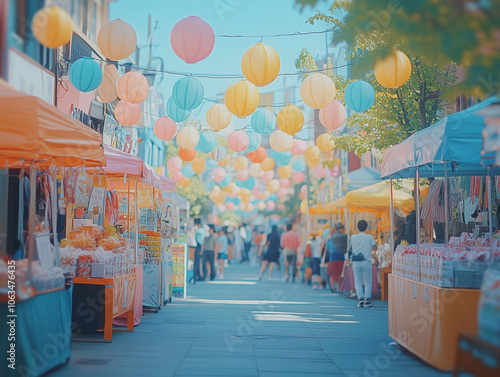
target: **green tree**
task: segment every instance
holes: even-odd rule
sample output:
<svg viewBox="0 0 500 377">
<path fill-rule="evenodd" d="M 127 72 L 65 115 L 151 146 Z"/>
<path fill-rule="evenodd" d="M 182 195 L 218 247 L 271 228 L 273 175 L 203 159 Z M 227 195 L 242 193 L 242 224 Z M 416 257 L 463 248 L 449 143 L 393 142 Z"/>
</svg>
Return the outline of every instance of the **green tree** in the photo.
<svg viewBox="0 0 500 377">
<path fill-rule="evenodd" d="M 500 64 L 500 2 L 495 0 L 472 1 L 466 0 L 379 1 L 365 0 L 353 0 L 349 1 L 335 1 L 330 8 L 330 12 L 344 10 L 348 12 L 340 19 L 332 15 L 317 12 L 315 19 L 333 23 L 338 29 L 333 42 L 345 41 L 354 47 L 363 39 L 375 35 L 383 37 L 384 43 L 380 46 L 376 54 L 366 54 L 359 67 L 366 70 L 373 66 L 377 55 L 387 54 L 392 47 L 400 44 L 402 37 L 408 50 L 427 64 L 437 64 L 444 66 L 451 61 L 461 66 L 465 74 L 465 79 L 459 86 L 460 90 L 468 90 L 472 94 L 479 97 L 487 96 L 500 92 L 500 74 L 498 68 Z M 316 0 L 295 0 L 303 9 L 307 5 L 313 7 L 320 1 Z"/>
<path fill-rule="evenodd" d="M 346 151 L 354 151 L 358 156 L 374 149 L 381 151 L 402 141 L 415 132 L 431 125 L 438 120 L 438 116 L 443 110 L 443 96 L 446 90 L 456 82 L 455 67 L 451 64 L 441 67 L 437 65 L 429 65 L 417 56 L 413 56 L 410 48 L 405 38 L 400 37 L 394 41 L 389 31 L 372 31 L 362 35 L 356 40 L 351 53 L 346 58 L 352 65 L 351 72 L 370 83 L 375 88 L 376 96 L 374 105 L 368 110 L 362 113 L 354 113 L 347 121 L 348 132 L 335 138 L 336 148 Z M 373 73 L 360 73 L 361 69 L 355 69 L 366 56 L 374 56 L 390 46 L 398 48 L 410 56 L 413 71 L 409 80 L 402 87 L 395 89 L 389 89 L 382 86 L 377 82 Z M 349 12 L 353 6 L 353 2 L 336 0 L 330 7 L 329 14 L 318 12 L 308 20 L 311 24 L 320 21 L 333 25 L 341 31 L 346 27 L 342 12 Z M 315 61 L 307 50 L 303 50 L 296 62 L 296 67 L 308 71 L 317 69 Z M 326 72 L 336 84 L 338 98 L 343 98 L 345 88 L 351 80 L 337 75 L 331 71 Z"/>
</svg>

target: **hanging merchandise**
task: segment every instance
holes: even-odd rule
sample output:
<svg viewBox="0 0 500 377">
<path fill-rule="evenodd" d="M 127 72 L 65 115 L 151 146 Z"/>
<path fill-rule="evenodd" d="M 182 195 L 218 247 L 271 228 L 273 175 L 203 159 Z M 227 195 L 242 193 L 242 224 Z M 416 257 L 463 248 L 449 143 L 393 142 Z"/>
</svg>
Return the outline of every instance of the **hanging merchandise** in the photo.
<svg viewBox="0 0 500 377">
<path fill-rule="evenodd" d="M 120 77 L 117 83 L 117 89 L 118 97 L 122 100 L 129 103 L 137 104 L 143 102 L 147 98 L 149 91 L 149 85 L 147 80 L 144 75 L 139 72 L 131 71 L 126 73 Z"/>
<path fill-rule="evenodd" d="M 358 80 L 351 83 L 346 87 L 344 94 L 344 99 L 347 106 L 352 110 L 356 112 L 362 112 L 367 110 L 373 106 L 375 99 L 375 92 L 372 86 L 367 82 L 362 80 Z"/>
<path fill-rule="evenodd" d="M 262 138 L 261 134 L 258 133 L 251 130 L 246 133 L 249 137 L 249 145 L 247 149 L 246 148 L 246 152 L 252 152 L 256 150 L 262 143 Z"/>
<path fill-rule="evenodd" d="M 227 109 L 233 114 L 242 118 L 252 114 L 258 107 L 260 95 L 255 85 L 245 80 L 242 80 L 233 84 L 226 90 L 224 100 Z"/>
<path fill-rule="evenodd" d="M 117 92 L 116 85 L 119 79 L 118 71 L 115 65 L 111 64 L 106 64 L 103 71 L 102 81 L 98 89 L 98 94 L 99 98 L 102 103 L 109 103 L 114 101 L 118 96 Z"/>
<path fill-rule="evenodd" d="M 96 61 L 89 57 L 82 57 L 75 62 L 71 64 L 69 71 L 69 76 L 71 84 L 78 90 L 82 92 L 89 92 L 94 90 L 98 88 L 102 81 L 102 71 L 100 65 Z"/>
<path fill-rule="evenodd" d="M 167 116 L 164 116 L 159 118 L 155 121 L 153 129 L 154 133 L 159 139 L 164 140 L 170 140 L 174 138 L 177 132 L 177 126 L 175 122 Z"/>
<path fill-rule="evenodd" d="M 217 145 L 217 139 L 216 137 L 213 133 L 206 131 L 198 133 L 200 137 L 197 146 L 196 144 L 196 149 L 200 152 L 204 153 L 208 153 L 212 152 Z"/>
<path fill-rule="evenodd" d="M 267 153 L 265 148 L 263 146 L 259 146 L 255 151 L 248 153 L 248 157 L 251 162 L 256 163 L 260 163 L 267 157 Z"/>
<path fill-rule="evenodd" d="M 339 128 L 345 123 L 347 114 L 344 106 L 338 101 L 332 101 L 329 105 L 324 108 L 320 109 L 319 114 L 319 119 L 321 124 L 325 127 L 330 130 L 334 130 Z"/>
<path fill-rule="evenodd" d="M 378 59 L 375 65 L 374 72 L 377 81 L 383 86 L 387 88 L 397 88 L 405 84 L 411 76 L 412 70 L 412 65 L 410 60 L 407 55 L 400 51 L 396 50 L 384 59 Z"/>
<path fill-rule="evenodd" d="M 176 139 L 177 144 L 183 149 L 187 149 L 194 148 L 197 144 L 200 138 L 198 130 L 195 128 L 190 126 L 186 126 L 181 129 L 178 133 Z"/>
<path fill-rule="evenodd" d="M 214 48 L 215 38 L 213 30 L 209 24 L 196 16 L 192 16 L 185 18 L 176 23 L 171 32 L 170 40 L 172 48 L 176 55 L 187 63 L 192 64 L 203 60 L 208 57 Z"/>
<path fill-rule="evenodd" d="M 275 130 L 271 135 L 269 139 L 269 144 L 274 151 L 279 152 L 285 152 L 289 151 L 293 144 L 293 136 L 286 133 L 280 130 Z"/>
<path fill-rule="evenodd" d="M 192 110 L 198 107 L 202 103 L 204 96 L 204 88 L 201 82 L 192 76 L 188 76 L 178 80 L 174 85 L 172 92 L 172 97 L 176 105 L 180 108 L 184 110 Z"/>
<path fill-rule="evenodd" d="M 330 134 L 325 133 L 320 135 L 319 135 L 316 140 L 316 145 L 319 149 L 321 152 L 325 152 L 326 153 L 331 151 L 335 148 L 335 144 L 333 138 Z"/>
<path fill-rule="evenodd" d="M 241 67 L 243 74 L 248 81 L 258 86 L 264 86 L 274 81 L 279 74 L 280 66 L 280 61 L 279 56 L 273 48 L 260 42 L 248 49 L 243 55 L 241 63 Z"/>
<path fill-rule="evenodd" d="M 39 43 L 46 47 L 54 49 L 67 44 L 71 39 L 73 31 L 73 23 L 70 15 L 61 8 L 57 6 L 48 6 L 50 7 L 45 7 L 36 12 L 32 19 L 31 28 L 33 35 Z"/>
<path fill-rule="evenodd" d="M 127 23 L 119 19 L 116 19 L 105 24 L 100 30 L 97 39 L 97 43 L 102 54 L 107 58 L 113 61 L 117 61 L 128 58 L 134 51 L 137 45 L 137 38 L 134 28 Z"/>
<path fill-rule="evenodd" d="M 171 96 L 167 101 L 166 108 L 166 112 L 169 118 L 170 117 L 174 122 L 178 123 L 182 122 L 189 118 L 191 111 L 182 109 L 176 105 L 175 101 Z"/>
<path fill-rule="evenodd" d="M 141 118 L 142 114 L 142 110 L 140 104 L 133 104 L 123 101 L 119 101 L 115 108 L 115 117 L 117 121 L 121 124 L 125 126 L 132 126 L 138 123 Z"/>
<path fill-rule="evenodd" d="M 251 120 L 251 126 L 258 134 L 262 135 L 266 135 L 270 134 L 275 130 L 276 126 L 276 115 L 270 110 L 263 107 L 258 107 L 252 115 Z"/>
<path fill-rule="evenodd" d="M 335 84 L 331 78 L 324 74 L 320 73 L 313 73 L 306 78 L 301 85 L 300 93 L 305 104 L 315 109 L 324 108 L 334 100 L 336 92 Z"/>
<path fill-rule="evenodd" d="M 304 116 L 301 110 L 296 106 L 291 104 L 287 104 L 282 110 L 280 110 L 277 116 L 277 125 L 280 130 L 290 135 L 293 135 L 297 133 L 302 129 L 304 122 Z"/>
<path fill-rule="evenodd" d="M 237 130 L 232 132 L 228 135 L 227 142 L 227 143 L 230 149 L 236 152 L 242 152 L 246 150 L 248 148 L 249 144 L 249 137 L 244 130 Z"/>
<path fill-rule="evenodd" d="M 224 104 L 220 103 L 216 103 L 207 111 L 206 116 L 206 120 L 209 126 L 216 131 L 219 131 L 228 127 L 231 121 L 231 114 Z"/>
<path fill-rule="evenodd" d="M 182 160 L 187 162 L 192 161 L 197 157 L 197 152 L 195 148 L 191 148 L 183 149 L 185 148 L 180 148 L 179 152 L 179 156 Z"/>
</svg>

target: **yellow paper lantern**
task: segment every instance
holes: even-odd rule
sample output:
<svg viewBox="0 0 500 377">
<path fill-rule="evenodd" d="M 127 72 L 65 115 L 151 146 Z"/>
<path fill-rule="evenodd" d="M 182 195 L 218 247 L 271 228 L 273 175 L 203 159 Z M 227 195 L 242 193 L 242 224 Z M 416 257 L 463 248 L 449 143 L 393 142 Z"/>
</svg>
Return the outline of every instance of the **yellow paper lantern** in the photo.
<svg viewBox="0 0 500 377">
<path fill-rule="evenodd" d="M 293 135 L 297 133 L 301 130 L 304 123 L 304 116 L 301 110 L 296 106 L 291 104 L 287 104 L 277 115 L 277 124 L 278 128 L 289 135 Z"/>
<path fill-rule="evenodd" d="M 301 96 L 305 104 L 315 109 L 323 108 L 333 101 L 336 93 L 335 85 L 332 79 L 326 75 L 321 73 L 315 73 L 308 76 L 301 85 Z"/>
<path fill-rule="evenodd" d="M 307 200 L 302 200 L 300 204 L 300 210 L 303 215 L 307 214 L 308 210 L 308 205 Z"/>
<path fill-rule="evenodd" d="M 231 113 L 239 117 L 245 117 L 253 113 L 256 109 L 258 107 L 260 95 L 255 85 L 245 80 L 242 80 L 231 85 L 226 91 L 224 100 L 227 108 Z"/>
<path fill-rule="evenodd" d="M 186 149 L 194 148 L 198 142 L 200 137 L 199 134 L 198 130 L 193 127 L 187 126 L 189 127 L 183 127 L 178 133 L 176 139 L 177 143 L 181 148 Z"/>
<path fill-rule="evenodd" d="M 112 64 L 106 64 L 103 71 L 103 76 L 102 81 L 98 89 L 98 94 L 99 98 L 102 103 L 109 103 L 115 100 L 118 96 L 116 86 L 119 79 L 119 75 L 116 66 Z"/>
<path fill-rule="evenodd" d="M 273 169 L 274 169 L 275 163 L 274 159 L 270 157 L 266 157 L 260 164 L 261 169 L 265 172 L 270 171 Z"/>
<path fill-rule="evenodd" d="M 223 158 L 223 159 L 218 162 L 218 165 L 221 166 L 225 166 L 229 165 L 231 159 L 229 154 L 227 155 Z"/>
<path fill-rule="evenodd" d="M 280 184 L 278 180 L 277 179 L 273 179 L 268 182 L 267 181 L 266 187 L 267 191 L 269 191 L 272 195 L 272 193 L 276 193 L 280 188 Z"/>
<path fill-rule="evenodd" d="M 271 135 L 269 139 L 269 144 L 274 151 L 279 152 L 286 152 L 291 149 L 291 148 L 293 144 L 293 136 L 286 133 L 280 130 L 275 130 Z"/>
<path fill-rule="evenodd" d="M 290 166 L 286 165 L 278 168 L 278 174 L 280 178 L 288 178 L 290 177 L 292 173 L 292 169 Z"/>
<path fill-rule="evenodd" d="M 330 134 L 326 133 L 319 135 L 316 140 L 316 145 L 319 149 L 321 152 L 325 152 L 326 153 L 331 151 L 334 149 L 335 145 L 333 138 Z"/>
<path fill-rule="evenodd" d="M 190 182 L 191 184 L 191 179 L 186 177 L 184 177 L 180 183 L 181 186 L 185 187 L 189 186 Z"/>
<path fill-rule="evenodd" d="M 70 41 L 73 30 L 73 23 L 70 15 L 61 8 L 57 6 L 49 6 L 41 9 L 37 12 L 35 14 L 32 21 L 32 30 L 33 34 L 39 43 L 49 48 L 57 48 L 66 44 Z"/>
<path fill-rule="evenodd" d="M 244 170 L 248 168 L 248 159 L 244 156 L 239 156 L 234 160 L 233 164 L 233 168 L 237 171 Z"/>
<path fill-rule="evenodd" d="M 320 161 L 321 153 L 320 149 L 316 146 L 310 146 L 305 150 L 306 163 L 310 168 L 314 167 L 318 165 Z"/>
<path fill-rule="evenodd" d="M 266 208 L 265 202 L 261 201 L 259 201 L 257 205 L 258 210 L 260 211 L 264 211 Z"/>
<path fill-rule="evenodd" d="M 241 67 L 243 74 L 248 81 L 258 86 L 264 86 L 275 80 L 279 73 L 280 67 L 280 61 L 279 56 L 273 48 L 260 42 L 248 49 L 243 55 L 241 63 Z"/>
<path fill-rule="evenodd" d="M 264 173 L 260 165 L 260 163 L 255 163 L 251 165 L 249 169 L 249 172 L 252 177 L 257 178 L 261 177 Z"/>
<path fill-rule="evenodd" d="M 203 172 L 206 166 L 206 162 L 204 158 L 200 157 L 196 157 L 191 163 L 191 167 L 193 171 L 197 174 L 199 174 Z"/>
<path fill-rule="evenodd" d="M 375 65 L 374 72 L 377 81 L 383 86 L 387 88 L 397 88 L 406 83 L 410 77 L 412 72 L 412 67 L 411 62 L 407 55 L 400 51 L 396 50 L 384 59 L 378 59 Z"/>
<path fill-rule="evenodd" d="M 225 105 L 221 103 L 217 103 L 208 110 L 206 114 L 206 120 L 209 126 L 216 131 L 219 131 L 226 128 L 230 124 L 231 120 L 231 114 L 228 110 Z"/>
<path fill-rule="evenodd" d="M 231 182 L 223 189 L 227 192 L 231 194 L 235 194 L 238 190 L 238 187 L 235 182 Z"/>
<path fill-rule="evenodd" d="M 105 24 L 99 32 L 97 39 L 97 43 L 102 54 L 107 58 L 114 61 L 117 61 L 128 58 L 135 50 L 137 43 L 137 39 L 135 31 L 129 24 L 119 19 L 116 19 Z"/>
<path fill-rule="evenodd" d="M 149 93 L 149 85 L 145 76 L 138 72 L 134 71 L 130 71 L 120 77 L 116 85 L 117 93 L 119 98 L 129 103 L 133 103 L 134 104 L 142 102 L 146 99 Z"/>
</svg>

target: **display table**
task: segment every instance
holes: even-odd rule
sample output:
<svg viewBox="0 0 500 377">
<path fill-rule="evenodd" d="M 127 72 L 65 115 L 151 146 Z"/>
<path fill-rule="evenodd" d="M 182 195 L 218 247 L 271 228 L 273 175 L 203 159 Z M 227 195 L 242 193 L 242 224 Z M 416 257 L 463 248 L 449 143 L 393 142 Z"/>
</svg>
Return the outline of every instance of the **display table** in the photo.
<svg viewBox="0 0 500 377">
<path fill-rule="evenodd" d="M 399 277 L 389 274 L 389 335 L 405 348 L 436 368 L 448 371 L 452 370 L 455 364 L 457 342 L 459 333 L 477 333 L 477 315 L 480 296 L 480 290 L 468 289 L 441 288 Z"/>
<path fill-rule="evenodd" d="M 0 314 L 4 322 L 0 328 L 0 347 L 5 353 L 0 359 L 0 368 L 3 376 L 38 376 L 43 375 L 55 367 L 65 364 L 71 355 L 71 326 L 72 288 L 68 288 L 40 294 L 25 300 L 16 302 L 15 333 L 15 340 L 11 342 L 7 338 L 11 327 L 5 323 L 11 319 L 8 315 L 8 303 L 0 299 Z M 10 343 L 15 343 L 15 370 L 9 368 L 8 354 L 10 347 Z"/>
<path fill-rule="evenodd" d="M 83 286 L 99 286 L 99 292 L 97 295 L 97 303 L 89 298 L 86 302 L 74 303 L 77 307 L 76 311 L 73 315 L 73 320 L 77 329 L 81 329 L 89 322 L 86 317 L 92 318 L 93 311 L 97 311 L 100 315 L 104 310 L 104 340 L 112 342 L 113 319 L 123 314 L 127 314 L 127 331 L 133 331 L 134 327 L 134 305 L 136 285 L 136 274 L 128 274 L 114 278 L 89 278 L 75 277 L 73 282 L 75 286 L 75 290 Z M 103 295 L 100 287 L 104 287 L 104 295 Z"/>
<path fill-rule="evenodd" d="M 477 335 L 460 335 L 457 350 L 456 362 L 453 374 L 454 377 L 458 377 L 459 372 L 462 371 L 468 372 L 479 377 L 500 376 L 500 347 L 497 347 L 480 339 Z"/>
<path fill-rule="evenodd" d="M 134 266 L 134 272 L 136 276 L 136 284 L 134 304 L 134 327 L 140 324 L 143 313 L 143 308 L 142 304 L 143 296 L 143 264 Z M 117 326 L 127 326 L 127 318 L 128 314 L 126 313 L 119 316 L 113 320 L 113 324 Z"/>
<path fill-rule="evenodd" d="M 348 266 L 345 271 L 344 277 L 340 286 L 340 291 L 344 292 L 355 291 L 354 276 L 352 266 Z M 374 266 L 372 269 L 372 296 L 373 296 L 379 293 L 379 287 L 377 277 L 378 268 Z"/>
</svg>

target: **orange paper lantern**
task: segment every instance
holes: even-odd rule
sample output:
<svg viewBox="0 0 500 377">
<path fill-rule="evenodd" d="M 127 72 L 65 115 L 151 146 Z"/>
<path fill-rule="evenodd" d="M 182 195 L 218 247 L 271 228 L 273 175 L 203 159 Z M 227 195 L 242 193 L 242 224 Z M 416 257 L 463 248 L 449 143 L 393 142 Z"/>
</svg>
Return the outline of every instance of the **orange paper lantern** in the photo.
<svg viewBox="0 0 500 377">
<path fill-rule="evenodd" d="M 188 161 L 186 162 L 193 161 L 197 156 L 197 151 L 193 148 L 183 149 L 185 148 L 180 148 L 179 153 L 179 157 L 184 161 Z"/>
<path fill-rule="evenodd" d="M 55 49 L 68 43 L 71 38 L 73 30 L 73 23 L 70 15 L 61 8 L 57 6 L 49 6 L 41 9 L 33 15 L 32 24 L 32 30 L 33 34 L 39 43 L 49 48 Z"/>
<path fill-rule="evenodd" d="M 107 58 L 114 61 L 117 61 L 128 58 L 135 50 L 137 42 L 137 38 L 134 28 L 127 23 L 119 19 L 116 19 L 105 24 L 99 32 L 97 39 L 97 43 L 102 54 Z"/>
<path fill-rule="evenodd" d="M 136 104 L 142 102 L 147 98 L 149 91 L 149 85 L 146 78 L 140 72 L 130 71 L 118 79 L 117 86 L 117 93 L 120 99 L 130 103 Z"/>
<path fill-rule="evenodd" d="M 333 101 L 336 93 L 335 85 L 332 79 L 326 75 L 321 73 L 313 73 L 306 78 L 301 85 L 301 96 L 305 104 L 315 109 L 323 108 Z"/>
<path fill-rule="evenodd" d="M 265 148 L 261 146 L 260 146 L 253 152 L 249 152 L 248 155 L 249 160 L 254 163 L 261 163 L 267 157 L 267 153 Z"/>
<path fill-rule="evenodd" d="M 241 66 L 243 74 L 248 81 L 258 86 L 264 86 L 275 80 L 279 73 L 280 67 L 280 60 L 276 51 L 271 47 L 260 42 L 248 49 L 242 57 Z"/>
<path fill-rule="evenodd" d="M 304 116 L 301 110 L 296 106 L 291 104 L 287 104 L 282 110 L 280 110 L 277 116 L 277 125 L 280 130 L 290 135 L 293 135 L 297 133 L 301 130 L 304 123 Z"/>
<path fill-rule="evenodd" d="M 387 88 L 398 88 L 407 82 L 411 75 L 412 71 L 412 67 L 411 62 L 407 55 L 400 51 L 396 50 L 384 59 L 378 59 L 374 69 L 374 73 L 377 80 L 381 85 Z"/>
<path fill-rule="evenodd" d="M 224 101 L 227 108 L 230 112 L 238 117 L 245 117 L 253 113 L 258 107 L 260 95 L 255 85 L 245 80 L 242 80 L 231 85 L 226 91 Z"/>
<path fill-rule="evenodd" d="M 119 101 L 115 109 L 115 117 L 117 121 L 121 124 L 125 126 L 131 126 L 137 124 L 141 118 L 142 112 L 141 106 L 138 104 L 134 104 L 128 103 L 124 101 Z"/>
<path fill-rule="evenodd" d="M 261 168 L 264 172 L 270 171 L 270 170 L 274 169 L 275 162 L 273 161 L 275 160 L 270 157 L 266 157 L 260 164 Z"/>
</svg>

